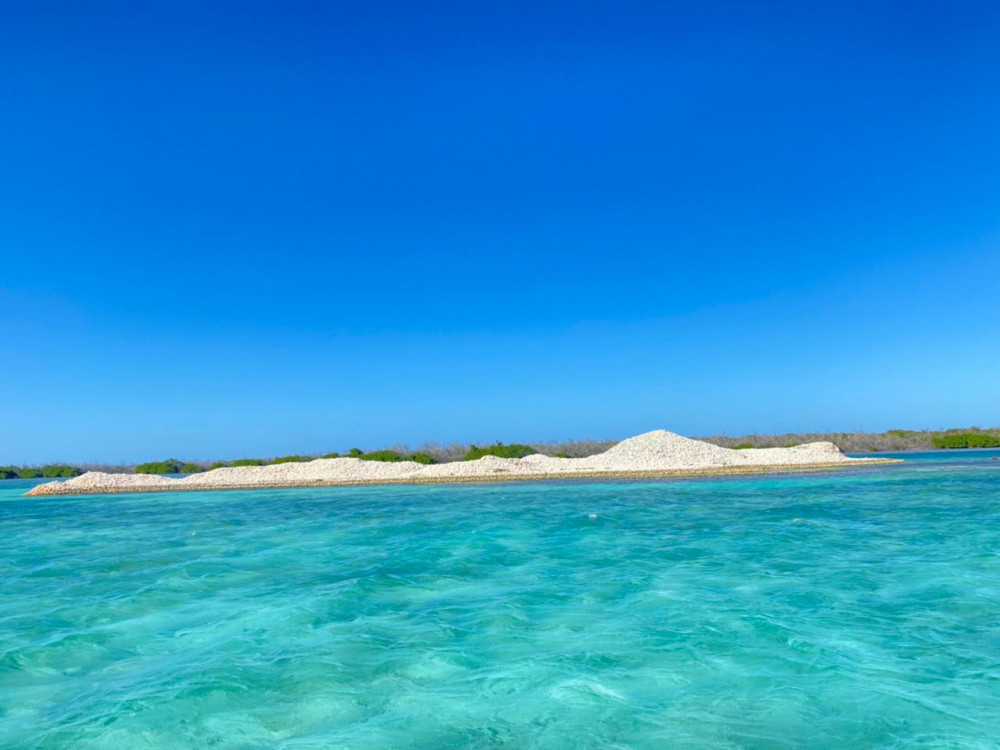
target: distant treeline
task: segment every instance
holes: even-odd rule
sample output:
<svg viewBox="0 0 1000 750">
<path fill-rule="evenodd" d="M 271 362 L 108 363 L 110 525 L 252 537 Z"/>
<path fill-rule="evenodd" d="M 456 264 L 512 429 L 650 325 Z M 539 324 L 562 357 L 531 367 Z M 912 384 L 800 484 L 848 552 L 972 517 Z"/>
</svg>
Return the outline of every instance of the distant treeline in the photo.
<svg viewBox="0 0 1000 750">
<path fill-rule="evenodd" d="M 82 473 L 81 469 L 67 465 L 51 464 L 38 467 L 17 466 L 0 466 L 0 479 L 23 479 L 46 478 L 75 477 Z"/>
<path fill-rule="evenodd" d="M 586 439 L 579 440 L 540 442 L 520 444 L 499 442 L 486 446 L 455 443 L 448 445 L 426 443 L 414 450 L 402 445 L 366 452 L 354 447 L 346 453 L 330 453 L 319 455 L 295 455 L 266 459 L 241 459 L 211 463 L 183 464 L 178 461 L 160 462 L 152 465 L 169 464 L 176 470 L 168 473 L 187 473 L 229 466 L 253 466 L 347 456 L 365 460 L 395 462 L 408 460 L 426 464 L 473 460 L 489 455 L 510 458 L 538 453 L 554 457 L 571 458 L 584 457 L 604 452 L 619 441 Z M 699 439 L 726 447 L 739 448 L 785 447 L 810 442 L 831 441 L 846 453 L 854 453 L 989 447 L 1000 447 L 1000 428 L 985 428 L 971 427 L 936 431 L 889 430 L 882 433 L 855 432 L 851 433 L 794 433 L 775 435 L 712 436 Z"/>
<path fill-rule="evenodd" d="M 310 461 L 316 458 L 354 457 L 362 460 L 391 462 L 410 461 L 427 464 L 477 459 L 489 455 L 510 458 L 522 457 L 536 453 L 565 458 L 585 457 L 606 451 L 618 441 L 571 440 L 569 441 L 521 444 L 500 442 L 487 446 L 456 444 L 444 446 L 434 443 L 425 444 L 414 450 L 402 446 L 365 452 L 358 448 L 351 448 L 346 454 L 330 453 L 319 455 L 292 455 L 270 458 L 247 458 L 209 463 L 205 462 L 189 462 L 171 459 L 130 466 L 85 465 L 80 467 L 61 464 L 53 464 L 37 467 L 0 466 L 0 479 L 74 477 L 87 470 L 97 470 L 154 474 L 187 474 L 225 467 L 255 466 Z M 811 442 L 826 441 L 836 444 L 845 453 L 894 452 L 920 450 L 1000 447 L 1000 428 L 969 427 L 935 431 L 925 430 L 919 431 L 895 429 L 880 433 L 859 432 L 845 433 L 792 433 L 777 435 L 712 436 L 698 439 L 735 449 L 785 447 Z"/>
<path fill-rule="evenodd" d="M 796 433 L 777 435 L 712 436 L 701 439 L 721 446 L 740 449 L 751 448 L 785 447 L 810 442 L 825 441 L 834 442 L 844 453 L 895 452 L 922 450 L 1000 447 L 1000 428 L 987 428 L 971 427 L 937 431 L 923 430 L 919 431 L 895 429 L 880 433 L 859 432 L 845 433 Z"/>
</svg>

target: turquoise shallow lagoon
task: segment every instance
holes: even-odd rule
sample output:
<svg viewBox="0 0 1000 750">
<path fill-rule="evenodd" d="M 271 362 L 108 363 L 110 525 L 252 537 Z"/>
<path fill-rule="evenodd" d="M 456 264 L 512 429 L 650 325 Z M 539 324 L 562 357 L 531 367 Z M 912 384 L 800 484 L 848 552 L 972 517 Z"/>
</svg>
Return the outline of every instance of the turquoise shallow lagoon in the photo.
<svg viewBox="0 0 1000 750">
<path fill-rule="evenodd" d="M 1000 467 L 995 450 L 911 456 L 907 465 L 816 475 L 625 483 L 583 482 L 22 498 L 27 482 L 0 482 L 0 747 L 13 748 L 614 748 L 996 748 L 1000 739 Z"/>
</svg>

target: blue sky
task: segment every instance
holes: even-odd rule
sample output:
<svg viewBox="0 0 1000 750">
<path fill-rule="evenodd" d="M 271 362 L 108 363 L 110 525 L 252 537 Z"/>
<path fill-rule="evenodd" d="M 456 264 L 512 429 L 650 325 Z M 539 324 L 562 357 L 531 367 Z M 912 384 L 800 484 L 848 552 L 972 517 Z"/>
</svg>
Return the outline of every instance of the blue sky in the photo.
<svg viewBox="0 0 1000 750">
<path fill-rule="evenodd" d="M 1000 10 L 994 3 L 336 3 L 5 3 L 0 13 L 0 336 L 0 462 L 129 461 L 166 457 L 218 458 L 377 447 L 396 443 L 622 437 L 659 426 L 689 434 L 1000 425 Z"/>
</svg>

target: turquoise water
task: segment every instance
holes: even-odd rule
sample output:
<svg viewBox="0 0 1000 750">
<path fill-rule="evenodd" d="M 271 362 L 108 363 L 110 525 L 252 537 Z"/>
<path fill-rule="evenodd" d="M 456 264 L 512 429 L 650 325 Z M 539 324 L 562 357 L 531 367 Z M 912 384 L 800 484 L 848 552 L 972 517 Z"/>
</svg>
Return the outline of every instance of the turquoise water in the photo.
<svg viewBox="0 0 1000 750">
<path fill-rule="evenodd" d="M 325 489 L 32 499 L 19 497 L 29 482 L 0 483 L 0 747 L 7 748 L 828 748 L 995 748 L 1000 737 L 1000 465 L 993 451 L 916 458 L 905 466 L 835 474 L 686 481 Z"/>
</svg>

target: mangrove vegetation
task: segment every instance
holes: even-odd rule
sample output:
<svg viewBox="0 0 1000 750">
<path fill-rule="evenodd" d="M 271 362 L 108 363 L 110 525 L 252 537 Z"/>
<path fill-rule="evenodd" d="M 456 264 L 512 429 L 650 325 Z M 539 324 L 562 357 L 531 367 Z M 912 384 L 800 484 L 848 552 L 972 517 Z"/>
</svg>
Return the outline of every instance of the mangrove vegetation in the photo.
<svg viewBox="0 0 1000 750">
<path fill-rule="evenodd" d="M 785 447 L 820 441 L 832 442 L 846 453 L 898 452 L 941 449 L 1000 448 L 1000 428 L 969 427 L 944 430 L 916 430 L 894 429 L 879 433 L 867 432 L 845 432 L 727 435 L 698 438 L 720 446 L 739 449 Z M 497 442 L 486 446 L 463 444 L 439 445 L 431 442 L 416 449 L 397 447 L 366 451 L 356 447 L 344 454 L 333 452 L 322 454 L 321 458 L 337 458 L 344 455 L 366 461 L 398 462 L 409 461 L 425 464 L 475 460 L 487 456 L 518 458 L 537 453 L 555 457 L 584 457 L 608 450 L 617 441 L 585 439 L 522 444 Z M 268 459 L 250 458 L 211 462 L 182 461 L 174 458 L 128 466 L 48 464 L 41 466 L 0 466 L 0 479 L 70 478 L 89 470 L 149 474 L 187 474 L 225 467 L 254 466 L 309 461 L 321 456 L 296 454 Z"/>
</svg>

